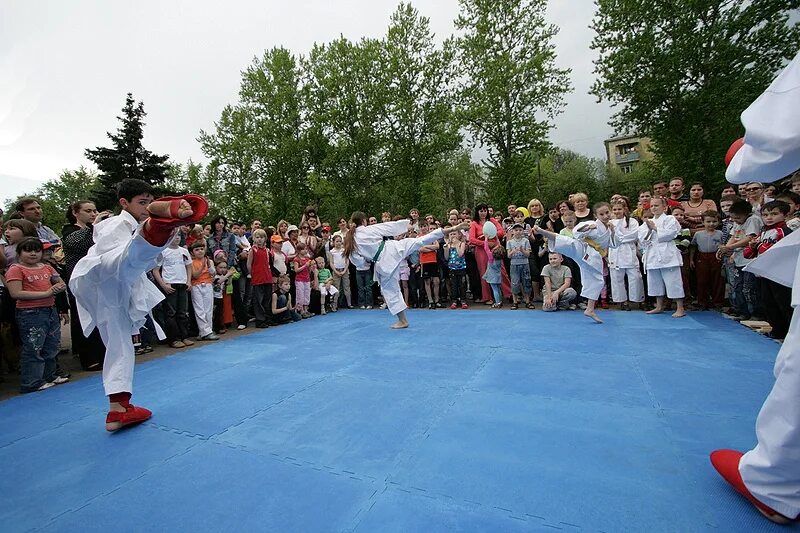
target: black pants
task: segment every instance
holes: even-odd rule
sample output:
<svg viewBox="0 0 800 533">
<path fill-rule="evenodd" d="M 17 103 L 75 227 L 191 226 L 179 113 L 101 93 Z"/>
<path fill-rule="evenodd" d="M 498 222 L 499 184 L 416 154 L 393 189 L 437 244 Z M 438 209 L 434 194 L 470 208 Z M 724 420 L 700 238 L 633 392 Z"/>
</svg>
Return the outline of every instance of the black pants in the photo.
<svg viewBox="0 0 800 533">
<path fill-rule="evenodd" d="M 772 336 L 779 339 L 783 339 L 788 332 L 793 310 L 791 306 L 791 299 L 792 289 L 765 278 L 760 278 L 761 303 L 766 318 L 772 328 Z"/>
<path fill-rule="evenodd" d="M 482 290 L 479 269 L 475 258 L 474 251 L 468 250 L 464 255 L 467 265 L 467 274 L 469 282 L 469 286 L 473 300 L 478 300 L 482 299 Z"/>
<path fill-rule="evenodd" d="M 466 300 L 466 270 L 450 270 L 450 278 L 452 286 L 452 291 L 451 300 L 457 303 L 461 303 Z"/>
<path fill-rule="evenodd" d="M 271 316 L 272 288 L 272 284 L 264 284 L 252 285 L 252 299 L 255 318 L 257 326 L 265 324 L 268 322 Z"/>
<path fill-rule="evenodd" d="M 164 312 L 165 318 L 164 328 L 169 342 L 173 342 L 177 340 L 182 340 L 189 337 L 189 324 L 188 303 L 187 286 L 184 284 L 170 284 L 176 290 L 170 294 L 166 294 L 162 307 Z"/>
</svg>

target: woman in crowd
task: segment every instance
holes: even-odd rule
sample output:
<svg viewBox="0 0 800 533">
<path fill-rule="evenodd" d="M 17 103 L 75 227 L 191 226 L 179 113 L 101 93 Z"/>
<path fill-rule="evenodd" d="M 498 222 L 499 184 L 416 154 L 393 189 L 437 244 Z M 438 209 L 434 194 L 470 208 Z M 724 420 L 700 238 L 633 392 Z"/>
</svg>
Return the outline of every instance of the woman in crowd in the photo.
<svg viewBox="0 0 800 533">
<path fill-rule="evenodd" d="M 488 305 L 502 302 L 494 302 L 491 289 L 489 285 L 483 278 L 487 268 L 488 262 L 488 257 L 485 246 L 487 240 L 490 250 L 499 244 L 501 239 L 505 237 L 502 227 L 496 220 L 489 218 L 488 211 L 488 206 L 485 204 L 478 204 L 475 208 L 472 221 L 469 230 L 469 242 L 474 248 L 475 259 L 478 267 L 478 272 L 481 277 L 481 289 L 482 301 Z M 504 266 L 501 268 L 502 284 L 502 292 L 504 297 L 510 297 L 511 293 L 510 286 L 510 280 Z M 488 220 L 496 227 L 497 236 L 488 238 L 484 234 L 484 226 Z"/>
<path fill-rule="evenodd" d="M 685 222 L 693 234 L 703 228 L 703 218 L 702 214 L 707 211 L 718 211 L 716 204 L 712 199 L 704 199 L 704 186 L 700 183 L 693 183 L 690 188 L 688 200 L 680 203 L 684 211 L 684 216 Z"/>
</svg>

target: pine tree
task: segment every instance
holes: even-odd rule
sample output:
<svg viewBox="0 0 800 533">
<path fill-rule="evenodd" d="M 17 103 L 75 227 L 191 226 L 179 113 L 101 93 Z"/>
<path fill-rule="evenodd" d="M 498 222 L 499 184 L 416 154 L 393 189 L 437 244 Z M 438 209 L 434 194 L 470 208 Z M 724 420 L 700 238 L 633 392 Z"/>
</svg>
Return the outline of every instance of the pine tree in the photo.
<svg viewBox="0 0 800 533">
<path fill-rule="evenodd" d="M 86 157 L 96 164 L 101 174 L 98 179 L 98 186 L 93 199 L 99 209 L 115 208 L 117 202 L 115 190 L 118 183 L 125 178 L 137 178 L 156 186 L 161 185 L 167 176 L 169 155 L 156 155 L 143 147 L 142 143 L 145 112 L 142 102 L 136 103 L 131 93 L 128 92 L 122 116 L 116 117 L 123 123 L 116 133 L 106 133 L 114 147 L 100 147 L 85 150 Z"/>
</svg>

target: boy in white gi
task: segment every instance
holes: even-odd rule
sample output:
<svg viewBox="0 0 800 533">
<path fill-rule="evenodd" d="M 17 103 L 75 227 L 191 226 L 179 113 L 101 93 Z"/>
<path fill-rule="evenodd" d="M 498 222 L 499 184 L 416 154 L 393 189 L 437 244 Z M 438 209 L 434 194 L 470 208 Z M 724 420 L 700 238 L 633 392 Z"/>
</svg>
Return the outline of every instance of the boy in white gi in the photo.
<svg viewBox="0 0 800 533">
<path fill-rule="evenodd" d="M 757 446 L 746 453 L 728 449 L 716 450 L 710 454 L 711 463 L 721 475 L 768 519 L 777 523 L 787 523 L 797 519 L 800 514 L 800 313 L 797 308 L 800 304 L 800 232 L 793 232 L 766 251 L 746 267 L 747 271 L 792 288 L 792 304 L 794 310 L 788 334 L 778 354 L 774 368 L 775 383 L 761 409 L 756 422 Z M 746 183 L 756 179 L 768 182 L 779 180 L 800 168 L 800 55 L 799 53 L 770 86 L 740 117 L 746 130 L 744 139 L 734 143 L 726 156 L 727 169 L 726 178 L 733 183 Z"/>
<path fill-rule="evenodd" d="M 605 284 L 604 271 L 604 259 L 607 255 L 610 242 L 610 233 L 608 229 L 608 225 L 611 215 L 609 204 L 602 201 L 593 207 L 596 220 L 580 222 L 573 230 L 574 238 L 553 233 L 537 226 L 533 228 L 534 233 L 544 236 L 548 241 L 548 249 L 572 258 L 579 265 L 582 287 L 581 296 L 587 298 L 588 302 L 584 315 L 591 318 L 598 323 L 603 323 L 594 310 Z"/>
<path fill-rule="evenodd" d="M 399 240 L 384 240 L 383 237 L 395 237 L 408 232 L 411 222 L 407 219 L 397 221 L 374 224 L 367 226 L 367 216 L 361 212 L 354 212 L 351 218 L 348 231 L 345 237 L 345 256 L 358 268 L 370 262 L 374 262 L 374 278 L 379 282 L 381 291 L 388 308 L 392 314 L 398 317 L 398 321 L 391 326 L 394 329 L 408 328 L 408 322 L 405 312 L 407 306 L 401 292 L 399 281 L 399 273 L 400 263 L 422 246 L 436 242 L 453 231 L 461 231 L 469 228 L 470 222 L 466 221 L 451 227 L 432 231 L 419 238 L 407 238 Z"/>
<path fill-rule="evenodd" d="M 657 302 L 655 307 L 646 314 L 655 314 L 663 312 L 664 306 L 664 295 L 676 301 L 676 310 L 672 317 L 679 318 L 686 316 L 683 303 L 684 293 L 681 271 L 682 259 L 680 251 L 673 241 L 682 229 L 675 217 L 665 214 L 666 202 L 662 197 L 653 197 L 650 208 L 653 214 L 653 219 L 644 219 L 644 224 L 639 229 L 639 242 L 643 243 L 644 265 L 647 275 L 647 287 L 649 296 L 655 296 Z"/>
<path fill-rule="evenodd" d="M 123 207 L 120 215 L 109 218 L 94 226 L 93 235 L 94 244 L 86 256 L 77 263 L 70 280 L 70 288 L 76 299 L 80 320 L 87 337 L 96 326 L 107 349 L 103 369 L 103 382 L 110 404 L 105 427 L 110 432 L 148 419 L 152 414 L 149 410 L 130 404 L 134 362 L 134 349 L 131 336 L 139 331 L 151 309 L 165 297 L 146 277 L 145 272 L 155 267 L 160 252 L 167 247 L 172 239 L 174 229 L 183 224 L 195 223 L 204 217 L 208 209 L 206 200 L 196 195 L 188 195 L 178 198 L 165 198 L 154 202 L 151 185 L 140 180 L 124 179 L 118 186 L 119 203 Z"/>
</svg>

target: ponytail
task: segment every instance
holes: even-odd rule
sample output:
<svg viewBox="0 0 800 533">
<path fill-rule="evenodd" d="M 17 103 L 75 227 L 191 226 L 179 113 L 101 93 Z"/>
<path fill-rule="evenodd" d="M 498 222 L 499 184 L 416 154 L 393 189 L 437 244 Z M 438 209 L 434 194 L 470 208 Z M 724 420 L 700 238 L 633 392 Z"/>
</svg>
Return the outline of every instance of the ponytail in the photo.
<svg viewBox="0 0 800 533">
<path fill-rule="evenodd" d="M 348 224 L 348 231 L 344 238 L 344 256 L 349 259 L 351 255 L 356 251 L 355 233 L 356 229 L 363 224 L 366 219 L 366 215 L 362 212 L 354 212 Z"/>
</svg>

